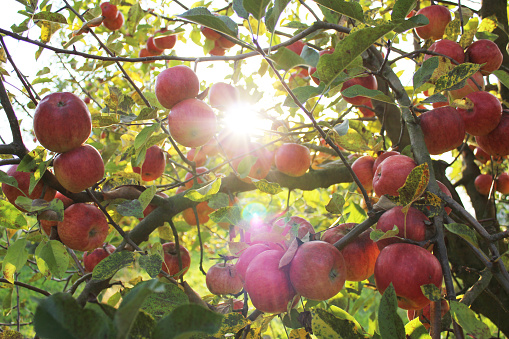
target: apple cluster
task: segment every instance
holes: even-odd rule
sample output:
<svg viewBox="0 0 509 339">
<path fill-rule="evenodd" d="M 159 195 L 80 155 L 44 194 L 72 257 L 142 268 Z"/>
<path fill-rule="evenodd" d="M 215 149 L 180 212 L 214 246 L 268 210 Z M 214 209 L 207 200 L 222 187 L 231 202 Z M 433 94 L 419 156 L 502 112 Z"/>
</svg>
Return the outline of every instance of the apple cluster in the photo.
<svg viewBox="0 0 509 339">
<path fill-rule="evenodd" d="M 214 42 L 214 46 L 209 52 L 210 55 L 217 56 L 224 56 L 227 50 L 228 50 L 237 44 L 224 36 L 220 33 L 210 28 L 203 26 L 200 29 L 201 32 L 206 39 Z"/>
<path fill-rule="evenodd" d="M 139 57 L 159 56 L 163 53 L 165 49 L 171 49 L 175 46 L 177 39 L 177 35 L 172 33 L 165 28 L 164 28 L 155 32 L 154 36 L 149 37 L 146 44 L 146 47 L 139 51 Z M 149 63 L 154 61 L 143 61 L 143 63 Z"/>
<path fill-rule="evenodd" d="M 119 11 L 116 6 L 108 2 L 105 2 L 100 5 L 102 12 L 103 19 L 102 23 L 108 30 L 115 31 L 120 29 L 124 23 L 124 18 L 123 14 Z"/>
</svg>

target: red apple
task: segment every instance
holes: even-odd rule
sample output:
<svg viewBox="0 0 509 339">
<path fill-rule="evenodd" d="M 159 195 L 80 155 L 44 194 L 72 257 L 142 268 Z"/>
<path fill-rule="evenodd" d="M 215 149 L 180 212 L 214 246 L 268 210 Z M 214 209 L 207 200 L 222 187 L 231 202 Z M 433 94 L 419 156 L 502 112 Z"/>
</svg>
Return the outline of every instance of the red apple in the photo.
<svg viewBox="0 0 509 339">
<path fill-rule="evenodd" d="M 108 234 L 109 226 L 106 217 L 101 210 L 94 205 L 80 203 L 76 203 L 64 210 L 64 220 L 58 222 L 57 228 L 59 237 L 64 244 L 73 250 L 84 251 L 90 251 L 102 245 Z"/>
<path fill-rule="evenodd" d="M 425 297 L 420 288 L 422 285 L 433 284 L 440 289 L 442 282 L 442 271 L 440 263 L 436 257 L 424 248 L 414 245 L 406 243 L 395 243 L 384 248 L 380 253 L 377 259 L 374 272 L 376 285 L 379 292 L 383 293 L 392 281 L 398 300 L 398 306 L 403 309 L 410 310 L 418 310 L 430 303 L 429 299 Z"/>
<path fill-rule="evenodd" d="M 448 106 L 449 106 L 449 102 L 434 102 L 433 104 L 432 102 L 432 107 L 435 108 L 443 107 Z"/>
<path fill-rule="evenodd" d="M 481 194 L 484 195 L 489 195 L 491 190 L 493 179 L 492 175 L 486 174 L 481 174 L 476 177 L 476 178 L 474 182 L 476 190 Z"/>
<path fill-rule="evenodd" d="M 214 48 L 209 51 L 209 54 L 213 56 L 224 56 L 226 52 L 226 50 L 222 48 L 217 44 L 217 40 L 216 40 Z"/>
<path fill-rule="evenodd" d="M 268 313 L 279 313 L 286 312 L 288 304 L 292 301 L 296 293 L 290 282 L 288 274 L 288 266 L 279 269 L 279 263 L 285 252 L 277 250 L 269 250 L 259 254 L 252 260 L 247 269 L 245 279 L 245 290 L 248 292 L 254 307 L 260 311 Z"/>
<path fill-rule="evenodd" d="M 364 155 L 366 156 L 362 156 L 355 160 L 351 167 L 354 172 L 358 178 L 364 188 L 368 191 L 372 190 L 373 186 L 373 168 L 375 160 L 374 158 L 368 155 Z"/>
<path fill-rule="evenodd" d="M 107 29 L 114 31 L 119 30 L 122 26 L 124 22 L 124 18 L 122 13 L 119 11 L 118 10 L 117 16 L 113 19 L 104 19 L 102 23 Z"/>
<path fill-rule="evenodd" d="M 239 152 L 233 155 L 236 159 L 231 162 L 234 169 L 237 171 L 239 170 L 239 166 L 242 160 L 248 156 L 252 156 L 257 158 L 255 163 L 252 165 L 247 177 L 240 179 L 246 182 L 251 182 L 251 179 L 255 179 L 259 180 L 265 178 L 268 174 L 270 170 L 272 163 L 273 153 L 268 150 L 258 143 L 252 141 L 247 147 L 247 151 L 256 150 L 244 156 L 240 155 L 247 153 L 245 149 L 240 150 L 236 151 Z M 240 156 L 238 159 L 237 156 Z"/>
<path fill-rule="evenodd" d="M 180 144 L 187 147 L 197 147 L 202 146 L 210 140 L 214 135 L 216 131 L 216 117 L 213 110 L 207 104 L 200 100 L 196 99 L 186 99 L 173 106 L 168 116 L 168 125 L 171 136 Z"/>
<path fill-rule="evenodd" d="M 344 286 L 346 275 L 346 266 L 345 261 L 341 253 L 332 244 L 322 241 L 311 241 L 301 245 L 296 252 L 291 262 L 289 273 L 290 281 L 296 292 L 304 297 L 314 300 L 326 300 L 337 294 Z"/>
<path fill-rule="evenodd" d="M 146 217 L 154 210 L 158 207 L 157 205 L 153 204 L 149 204 L 145 209 L 143 212 L 144 217 Z M 155 194 L 163 198 L 168 198 L 169 196 L 162 192 L 158 192 Z M 140 220 L 142 220 L 141 218 Z"/>
<path fill-rule="evenodd" d="M 157 36 L 157 33 L 163 33 L 167 31 L 164 29 L 162 30 L 156 31 L 156 36 L 154 36 L 154 43 L 155 47 L 162 50 L 166 49 L 170 49 L 174 47 L 176 43 L 177 39 L 177 35 L 176 34 L 160 36 Z"/>
<path fill-rule="evenodd" d="M 266 244 L 258 243 L 252 245 L 241 252 L 241 253 L 236 264 L 236 270 L 242 281 L 245 281 L 245 275 L 248 267 L 252 260 L 259 254 L 263 252 L 272 249 Z"/>
<path fill-rule="evenodd" d="M 451 58 L 456 61 L 460 64 L 465 61 L 465 53 L 462 46 L 454 41 L 445 39 L 434 42 L 427 50 L 445 55 Z M 425 54 L 424 61 L 434 56 L 433 55 Z"/>
<path fill-rule="evenodd" d="M 297 41 L 285 47 L 292 51 L 298 55 L 300 55 L 301 54 L 303 49 L 306 44 L 300 40 Z"/>
<path fill-rule="evenodd" d="M 415 14 L 417 15 L 421 14 L 427 17 L 429 21 L 429 24 L 420 27 L 416 27 L 415 30 L 418 36 L 422 39 L 432 39 L 437 40 L 442 39 L 447 25 L 452 20 L 451 15 L 449 11 L 446 7 L 438 5 L 433 5 L 426 7 L 422 8 Z"/>
<path fill-rule="evenodd" d="M 463 120 L 456 109 L 449 106 L 445 106 L 431 110 L 420 115 L 420 124 L 424 137 L 427 148 L 430 154 L 435 155 L 441 154 L 459 147 L 463 142 L 465 135 L 465 128 Z"/>
<path fill-rule="evenodd" d="M 207 159 L 207 155 L 203 149 L 202 149 L 198 152 L 196 148 L 191 148 L 187 153 L 186 158 L 190 161 L 194 161 L 197 167 L 201 167 L 205 165 Z"/>
<path fill-rule="evenodd" d="M 223 110 L 228 108 L 240 101 L 240 94 L 237 88 L 231 85 L 221 82 L 219 82 L 212 85 L 209 91 L 209 101 L 210 105 L 214 108 L 218 108 Z"/>
<path fill-rule="evenodd" d="M 53 163 L 55 174 L 56 177 L 62 186 L 71 192 L 78 193 L 93 185 L 103 178 L 105 169 L 103 161 L 100 154 L 93 146 L 87 144 L 68 152 L 63 153 L 56 157 Z"/>
<path fill-rule="evenodd" d="M 220 295 L 229 294 L 236 294 L 240 292 L 243 287 L 243 283 L 239 275 L 236 270 L 235 265 L 227 263 L 217 263 L 211 267 L 207 272 L 206 277 L 206 283 L 207 287 L 212 294 Z"/>
<path fill-rule="evenodd" d="M 495 186 L 497 191 L 504 195 L 505 195 L 509 194 L 509 174 L 507 173 L 502 173 L 497 177 Z"/>
<path fill-rule="evenodd" d="M 402 211 L 403 206 L 395 206 L 383 214 L 378 221 L 376 228 L 384 232 L 391 231 L 395 225 L 399 230 L 397 237 L 409 239 L 416 241 L 422 241 L 426 239 L 426 233 L 427 227 L 426 223 L 430 221 L 423 213 L 414 207 L 410 207 L 406 215 Z M 375 242 L 380 250 L 389 245 L 398 242 L 403 241 L 394 237 L 389 237 Z"/>
<path fill-rule="evenodd" d="M 183 65 L 178 65 L 167 69 L 162 72 L 156 77 L 155 90 L 156 97 L 161 105 L 166 108 L 171 109 L 176 104 L 186 99 L 194 98 L 198 95 L 200 87 L 198 78 L 195 72 L 187 66 Z"/>
<path fill-rule="evenodd" d="M 374 272 L 375 263 L 379 253 L 379 250 L 376 244 L 370 237 L 371 229 L 368 229 L 362 233 L 353 241 L 340 251 L 344 258 L 346 266 L 346 280 L 351 281 L 362 281 L 370 277 Z M 357 224 L 353 223 L 344 223 L 332 228 L 330 228 L 323 233 L 321 240 L 333 244 L 337 242 L 352 230 Z"/>
<path fill-rule="evenodd" d="M 490 159 L 490 155 L 483 150 L 483 149 L 479 147 L 475 147 L 473 151 L 474 155 L 476 159 L 477 160 L 483 164 L 486 164 Z"/>
<path fill-rule="evenodd" d="M 418 317 L 420 321 L 427 330 L 431 327 L 431 322 L 432 318 L 431 313 L 431 303 L 420 310 L 407 310 L 407 316 L 410 321 Z M 450 307 L 447 301 L 442 299 L 440 308 L 441 318 L 449 311 Z"/>
<path fill-rule="evenodd" d="M 236 44 L 236 43 L 222 36 L 220 38 L 216 40 L 216 46 L 217 46 L 226 50 L 231 48 L 235 46 Z"/>
<path fill-rule="evenodd" d="M 85 97 L 83 100 L 86 105 L 87 103 L 87 105 L 91 103 L 91 98 L 89 97 Z"/>
<path fill-rule="evenodd" d="M 165 153 L 159 146 L 155 145 L 147 149 L 145 158 L 143 162 L 141 167 L 133 167 L 133 172 L 140 174 L 143 181 L 151 181 L 156 179 L 160 177 L 164 172 L 166 163 Z"/>
<path fill-rule="evenodd" d="M 452 195 L 448 188 L 441 182 L 437 180 L 436 181 L 441 191 L 447 195 L 447 196 L 452 197 Z M 452 210 L 450 207 L 445 207 L 444 209 L 447 214 L 450 214 Z"/>
<path fill-rule="evenodd" d="M 394 196 L 399 196 L 398 189 L 403 186 L 409 174 L 416 165 L 415 161 L 410 157 L 403 155 L 394 155 L 387 158 L 378 166 L 373 178 L 373 189 L 378 197 L 387 194 Z"/>
<path fill-rule="evenodd" d="M 348 80 L 343 83 L 341 88 L 341 92 L 354 85 L 359 85 L 368 89 L 375 90 L 378 88 L 376 79 L 374 75 L 368 73 L 368 75 L 356 77 Z M 367 104 L 370 99 L 366 97 L 362 96 L 348 97 L 343 96 L 343 100 L 355 106 Z"/>
<path fill-rule="evenodd" d="M 7 171 L 7 175 L 14 178 L 18 182 L 18 187 L 11 186 L 5 183 L 2 183 L 2 190 L 4 194 L 8 201 L 21 211 L 26 212 L 26 210 L 15 204 L 16 199 L 20 196 L 25 196 L 31 199 L 39 199 L 41 198 L 47 201 L 50 201 L 54 199 L 56 192 L 54 189 L 48 186 L 44 187 L 44 184 L 42 180 L 39 181 L 30 194 L 29 195 L 30 177 L 30 173 L 26 172 L 17 171 L 18 165 L 12 165 Z M 44 197 L 41 195 L 45 189 Z"/>
<path fill-rule="evenodd" d="M 102 12 L 102 16 L 106 19 L 111 20 L 115 19 L 118 13 L 118 10 L 116 6 L 108 2 L 103 2 L 105 3 L 101 3 L 100 7 Z"/>
<path fill-rule="evenodd" d="M 497 44 L 490 40 L 485 39 L 481 39 L 471 44 L 466 50 L 466 54 L 468 61 L 474 63 L 479 64 L 483 64 L 480 70 L 483 75 L 489 75 L 494 71 L 498 70 L 501 65 L 503 61 L 503 56 Z"/>
<path fill-rule="evenodd" d="M 465 131 L 474 136 L 481 136 L 486 135 L 495 129 L 499 123 L 502 115 L 502 106 L 498 98 L 488 92 L 483 91 L 479 91 L 468 94 L 465 98 L 471 101 L 472 107 L 468 109 L 458 108 L 457 109 L 465 124 Z"/>
<path fill-rule="evenodd" d="M 509 115 L 503 114 L 501 118 L 499 123 L 495 129 L 488 134 L 484 136 L 476 136 L 476 141 L 479 146 L 487 153 L 492 156 L 497 157 L 509 155 Z"/>
<path fill-rule="evenodd" d="M 201 33 L 205 36 L 206 39 L 213 40 L 218 40 L 221 36 L 221 34 L 214 30 L 204 26 L 203 25 L 200 29 Z"/>
<path fill-rule="evenodd" d="M 155 55 L 157 56 L 162 54 L 165 51 L 162 49 L 160 49 L 155 46 L 154 41 L 154 37 L 149 37 L 146 44 L 146 48 L 150 54 Z"/>
<path fill-rule="evenodd" d="M 318 85 L 320 84 L 320 80 L 315 76 L 311 76 L 317 71 L 317 68 L 315 67 L 310 67 L 308 70 L 308 72 L 312 79 L 315 84 Z M 319 54 L 321 56 L 325 54 L 333 54 L 334 50 L 334 48 L 330 48 L 332 49 L 328 49 L 320 51 Z"/>
<path fill-rule="evenodd" d="M 164 261 L 162 265 L 162 270 L 171 275 L 176 277 L 173 278 L 179 278 L 183 276 L 188 270 L 191 262 L 191 258 L 189 252 L 185 247 L 181 245 L 179 246 L 183 272 L 180 275 L 174 276 L 181 271 L 178 258 L 176 246 L 174 242 L 167 242 L 162 245 L 163 250 L 164 254 Z"/>
<path fill-rule="evenodd" d="M 483 77 L 480 72 L 476 72 L 474 75 L 467 79 L 465 86 L 461 87 L 461 88 L 449 91 L 450 98 L 453 100 L 463 98 L 471 93 L 484 90 L 485 86 Z M 480 85 L 480 90 L 479 88 Z"/>
<path fill-rule="evenodd" d="M 200 176 L 200 174 L 210 171 L 205 167 L 199 167 L 197 168 L 196 169 L 197 179 L 197 183 L 200 184 L 201 184 L 208 180 L 205 178 L 203 178 L 207 175 Z M 193 187 L 192 186 L 194 185 L 194 180 L 187 182 L 184 185 L 184 187 L 188 189 Z M 190 172 L 187 172 L 185 176 L 184 181 L 190 180 L 193 176 L 194 175 Z"/>
<path fill-rule="evenodd" d="M 83 259 L 84 267 L 86 272 L 92 272 L 95 266 L 101 261 L 107 257 L 116 250 L 115 246 L 108 244 L 103 244 L 103 246 L 95 249 L 91 253 L 85 252 L 83 255 Z"/>
<path fill-rule="evenodd" d="M 50 236 L 51 234 L 51 228 L 58 225 L 58 221 L 56 220 L 48 220 L 40 218 L 39 219 L 40 215 L 39 213 L 38 218 L 40 226 L 47 235 Z M 58 199 L 62 201 L 64 206 L 64 210 L 75 202 L 73 200 L 65 196 L 59 192 L 56 192 L 55 199 Z"/>
<path fill-rule="evenodd" d="M 309 149 L 305 146 L 299 144 L 293 143 L 285 143 L 279 147 L 276 151 L 275 156 L 275 164 L 277 169 L 281 172 L 287 175 L 294 177 L 299 177 L 305 174 L 311 165 L 311 157 Z"/>
<path fill-rule="evenodd" d="M 364 118 L 374 117 L 376 116 L 373 105 L 371 99 L 370 99 L 362 104 L 371 108 L 371 109 L 359 106 L 359 110 L 361 114 Z"/>
<path fill-rule="evenodd" d="M 71 93 L 66 92 L 50 94 L 42 99 L 37 106 L 34 115 L 34 131 L 38 140 L 47 149 L 59 153 L 67 152 L 80 146 L 87 140 L 90 135 L 92 127 L 92 122 L 90 113 L 85 103 L 77 96 Z"/>
<path fill-rule="evenodd" d="M 380 163 L 387 158 L 394 155 L 400 155 L 400 153 L 396 151 L 383 151 L 381 154 L 380 152 L 374 162 L 373 167 L 373 173 L 375 173 Z"/>
<path fill-rule="evenodd" d="M 146 57 L 155 56 L 149 52 L 146 48 L 144 48 L 139 51 L 139 57 Z M 151 63 L 155 61 L 150 60 L 146 60 L 148 61 L 142 61 L 142 63 Z"/>
<path fill-rule="evenodd" d="M 302 239 L 308 234 L 315 234 L 314 226 L 305 219 L 301 217 L 296 216 L 292 216 L 287 220 L 284 218 L 279 219 L 273 224 L 272 231 L 282 235 L 285 236 L 290 233 L 292 241 L 295 237 L 295 233 L 297 234 L 297 238 Z"/>
</svg>

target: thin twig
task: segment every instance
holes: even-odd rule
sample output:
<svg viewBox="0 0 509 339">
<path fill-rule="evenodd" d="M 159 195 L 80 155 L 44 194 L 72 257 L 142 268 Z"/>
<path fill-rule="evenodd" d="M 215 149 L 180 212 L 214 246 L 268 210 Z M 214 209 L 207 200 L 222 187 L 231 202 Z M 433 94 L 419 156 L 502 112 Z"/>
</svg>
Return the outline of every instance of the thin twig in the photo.
<svg viewBox="0 0 509 339">
<path fill-rule="evenodd" d="M 14 285 L 15 285 L 31 290 L 44 295 L 46 296 L 50 296 L 52 294 L 48 292 L 39 288 L 22 282 L 16 281 L 15 280 Z M 6 283 L 10 284 L 10 283 L 7 279 L 3 278 L 0 278 L 0 283 Z"/>
</svg>

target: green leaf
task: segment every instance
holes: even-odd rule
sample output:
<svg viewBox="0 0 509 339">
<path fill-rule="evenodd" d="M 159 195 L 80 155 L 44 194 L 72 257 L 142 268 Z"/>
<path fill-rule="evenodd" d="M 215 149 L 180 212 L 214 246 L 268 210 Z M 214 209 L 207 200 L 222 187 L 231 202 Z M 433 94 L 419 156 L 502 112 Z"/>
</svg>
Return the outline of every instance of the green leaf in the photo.
<svg viewBox="0 0 509 339">
<path fill-rule="evenodd" d="M 249 18 L 249 14 L 245 9 L 243 5 L 243 0 L 233 0 L 233 9 L 235 12 L 240 18 L 247 19 Z"/>
<path fill-rule="evenodd" d="M 27 223 L 24 214 L 7 201 L 3 200 L 0 200 L 0 211 L 3 211 L 0 214 L 0 226 L 10 229 L 26 229 Z"/>
<path fill-rule="evenodd" d="M 260 179 L 262 180 L 253 181 L 253 183 L 257 189 L 265 193 L 267 193 L 273 195 L 274 195 L 279 193 L 283 191 L 278 183 L 271 183 L 264 179 Z"/>
<path fill-rule="evenodd" d="M 160 125 L 161 124 L 157 123 L 146 127 L 142 130 L 138 134 L 135 139 L 134 144 L 135 149 L 138 149 L 145 144 L 150 136 L 154 133 L 160 128 Z"/>
<path fill-rule="evenodd" d="M 493 72 L 492 72 L 499 80 L 503 85 L 509 88 L 509 74 L 505 71 L 501 70 L 497 70 Z"/>
<path fill-rule="evenodd" d="M 63 24 L 67 24 L 67 19 L 62 14 L 58 13 L 54 13 L 46 11 L 36 13 L 33 18 L 34 21 L 41 20 L 46 21 Z"/>
<path fill-rule="evenodd" d="M 264 16 L 266 9 L 267 6 L 270 2 L 270 0 L 243 0 L 242 4 L 243 4 L 244 9 L 249 13 L 253 15 L 253 17 L 259 20 Z"/>
<path fill-rule="evenodd" d="M 332 197 L 328 204 L 324 207 L 329 213 L 336 214 L 342 214 L 345 203 L 345 201 L 344 196 L 338 193 L 333 193 Z"/>
<path fill-rule="evenodd" d="M 433 302 L 441 300 L 441 290 L 436 285 L 432 284 L 428 284 L 424 285 L 420 286 L 422 292 L 424 296 Z"/>
<path fill-rule="evenodd" d="M 95 267 L 93 271 L 92 280 L 104 280 L 109 279 L 114 276 L 116 272 L 122 268 L 132 265 L 135 261 L 134 254 L 133 252 L 125 251 L 115 252 L 110 255 L 98 263 Z"/>
<path fill-rule="evenodd" d="M 216 223 L 225 222 L 235 225 L 239 223 L 242 220 L 241 215 L 241 211 L 239 207 L 235 206 L 226 206 L 228 207 L 223 207 L 209 214 L 210 219 Z"/>
<path fill-rule="evenodd" d="M 153 330 L 156 325 L 156 321 L 151 315 L 144 311 L 140 309 L 130 330 L 128 338 L 151 338 Z"/>
<path fill-rule="evenodd" d="M 117 212 L 123 216 L 133 216 L 138 218 L 142 218 L 144 217 L 143 213 L 144 209 L 141 204 L 140 200 L 134 199 L 136 200 L 129 200 L 124 202 L 117 206 Z"/>
<path fill-rule="evenodd" d="M 437 79 L 435 86 L 435 92 L 440 92 L 444 90 L 456 89 L 458 87 L 462 87 L 465 80 L 467 79 L 479 70 L 481 66 L 480 64 L 468 63 L 464 63 L 454 67 L 451 71 Z"/>
<path fill-rule="evenodd" d="M 161 255 L 157 254 L 152 254 L 154 255 L 144 255 L 139 257 L 139 263 L 140 267 L 144 269 L 151 278 L 155 278 L 160 273 L 162 266 L 163 259 L 162 259 Z"/>
<path fill-rule="evenodd" d="M 142 8 L 141 7 L 138 2 L 135 2 L 130 8 L 127 15 L 126 28 L 127 26 L 128 31 L 132 36 L 136 33 L 138 26 L 139 23 L 144 16 L 145 13 L 144 13 Z"/>
<path fill-rule="evenodd" d="M 323 91 L 324 87 L 323 83 L 322 85 L 321 83 L 319 87 L 309 86 L 304 86 L 298 87 L 292 90 L 295 96 L 298 98 L 299 102 L 304 103 L 310 98 L 313 97 L 320 95 Z M 291 107 L 298 107 L 291 96 L 289 94 L 285 100 L 284 105 L 284 106 Z"/>
<path fill-rule="evenodd" d="M 347 220 L 344 222 L 349 223 L 359 223 L 363 222 L 366 218 L 367 217 L 366 213 L 362 207 L 355 203 L 350 201 L 346 207 L 344 209 L 343 214 L 348 216 Z"/>
<path fill-rule="evenodd" d="M 380 304 L 378 311 L 378 317 L 380 334 L 383 339 L 405 339 L 405 331 L 402 319 L 397 313 L 397 297 L 392 283 L 391 283 L 384 292 L 381 299 Z"/>
<path fill-rule="evenodd" d="M 8 247 L 7 252 L 2 263 L 2 269 L 3 277 L 11 283 L 14 284 L 14 273 L 19 272 L 28 260 L 28 252 L 25 247 L 26 247 L 27 240 L 23 238 L 17 240 Z"/>
<path fill-rule="evenodd" d="M 138 115 L 138 117 L 133 121 L 151 120 L 155 118 L 157 118 L 157 108 L 152 108 L 146 107 L 142 109 Z"/>
<path fill-rule="evenodd" d="M 427 187 L 429 180 L 430 175 L 429 168 L 427 163 L 423 163 L 423 164 L 416 166 L 410 173 L 407 177 L 404 185 L 398 189 L 399 196 L 399 200 L 400 204 L 406 207 L 412 203 L 416 200 L 423 194 Z"/>
<path fill-rule="evenodd" d="M 142 304 L 141 309 L 153 316 L 157 320 L 161 319 L 171 313 L 176 307 L 190 303 L 187 296 L 182 289 L 181 289 L 176 285 L 168 283 L 165 283 L 162 290 L 159 289 L 147 297 Z"/>
<path fill-rule="evenodd" d="M 351 339 L 364 338 L 369 338 L 360 327 L 359 329 L 358 323 L 351 320 L 350 317 L 346 317 L 342 314 L 344 318 L 340 318 L 325 310 L 318 308 L 312 311 L 312 326 L 313 334 L 320 338 L 332 339 L 337 338 L 347 338 Z M 336 308 L 337 311 L 340 308 Z"/>
<path fill-rule="evenodd" d="M 352 98 L 352 97 L 361 96 L 368 97 L 372 99 L 388 103 L 394 103 L 394 100 L 382 92 L 378 90 L 372 90 L 364 87 L 360 85 L 354 85 L 350 87 L 341 92 L 343 97 Z"/>
<path fill-rule="evenodd" d="M 143 210 L 149 205 L 156 193 L 157 189 L 158 188 L 154 185 L 147 187 L 147 189 L 141 193 L 138 199 L 140 202 Z"/>
<path fill-rule="evenodd" d="M 414 9 L 417 3 L 417 0 L 397 0 L 394 5 L 393 10 L 391 15 L 391 19 L 394 21 L 403 19 L 404 20 L 407 15 Z"/>
<path fill-rule="evenodd" d="M 421 67 L 417 71 L 414 75 L 413 80 L 413 87 L 415 91 L 431 79 L 432 75 L 435 70 L 439 65 L 439 57 L 435 56 L 424 61 Z"/>
<path fill-rule="evenodd" d="M 237 171 L 238 174 L 241 179 L 246 178 L 249 174 L 253 165 L 257 162 L 258 159 L 259 158 L 253 155 L 246 155 L 240 162 L 238 166 Z"/>
<path fill-rule="evenodd" d="M 424 100 L 420 102 L 423 103 L 430 103 L 443 102 L 447 102 L 448 100 L 448 98 L 442 94 L 440 93 L 435 93 Z"/>
<path fill-rule="evenodd" d="M 215 16 L 210 13 L 205 7 L 197 7 L 189 10 L 184 13 L 177 16 L 202 25 L 223 33 L 235 38 L 237 38 L 238 32 L 238 28 L 236 23 L 227 16 Z"/>
<path fill-rule="evenodd" d="M 419 26 L 423 26 L 429 24 L 429 20 L 425 16 L 420 14 L 412 17 L 407 20 L 402 21 L 398 21 L 398 25 L 393 30 L 397 33 L 402 33 L 406 31 Z"/>
<path fill-rule="evenodd" d="M 83 309 L 70 294 L 64 293 L 56 293 L 44 299 L 40 300 L 35 312 L 34 320 L 34 328 L 36 333 L 39 337 L 46 338 L 87 339 L 85 338 L 107 338 L 109 331 L 108 323 L 104 316 L 100 315 L 94 311 L 89 309 Z"/>
<path fill-rule="evenodd" d="M 448 224 L 444 224 L 445 228 L 450 232 L 455 234 L 459 236 L 477 248 L 479 248 L 479 245 L 476 232 L 464 224 L 455 223 L 452 223 Z"/>
<path fill-rule="evenodd" d="M 111 114 L 105 115 L 94 114 L 92 117 L 92 127 L 94 128 L 107 127 L 116 124 L 118 124 L 120 121 L 117 116 Z"/>
<path fill-rule="evenodd" d="M 298 55 L 294 52 L 287 48 L 279 48 L 276 53 L 270 55 L 269 58 L 275 62 L 279 67 L 285 70 L 288 70 L 295 67 L 299 65 L 304 65 L 306 64 L 305 60 Z"/>
<path fill-rule="evenodd" d="M 215 338 L 226 338 L 225 334 L 232 333 L 237 333 L 251 322 L 238 313 L 233 312 L 224 315 L 221 325 L 220 329 L 212 336 Z"/>
<path fill-rule="evenodd" d="M 191 189 L 186 192 L 184 196 L 185 197 L 192 201 L 198 202 L 202 202 L 207 200 L 211 198 L 215 194 L 218 192 L 221 185 L 221 180 L 222 179 L 218 178 L 210 183 L 195 190 Z"/>
<path fill-rule="evenodd" d="M 268 30 L 273 34 L 277 25 L 277 23 L 281 14 L 284 10 L 290 1 L 291 0 L 275 0 L 274 5 L 274 6 L 269 9 L 265 17 L 265 23 Z M 235 7 L 235 3 L 234 1 L 234 5 Z"/>
<path fill-rule="evenodd" d="M 317 3 L 336 12 L 343 14 L 351 18 L 359 21 L 364 23 L 364 14 L 361 5 L 357 2 L 352 1 L 334 0 L 313 0 Z"/>
<path fill-rule="evenodd" d="M 28 26 L 29 23 L 31 19 L 30 18 L 26 18 L 21 24 L 17 25 L 14 24 L 10 26 L 11 31 L 18 34 L 23 32 L 29 29 Z"/>
<path fill-rule="evenodd" d="M 477 314 L 467 306 L 459 302 L 454 301 L 450 301 L 450 309 L 451 315 L 456 322 L 460 325 L 467 334 L 471 334 L 478 339 L 487 339 L 491 337 L 490 331 L 487 325 L 477 318 Z"/>
<path fill-rule="evenodd" d="M 375 242 L 379 241 L 380 240 L 396 236 L 398 235 L 399 231 L 398 226 L 394 225 L 392 230 L 389 230 L 385 232 L 379 229 L 374 229 L 370 234 L 370 238 Z"/>
<path fill-rule="evenodd" d="M 428 331 L 419 320 L 419 316 L 405 325 L 405 332 L 408 337 L 408 339 L 431 339 L 431 337 L 428 332 Z"/>
<path fill-rule="evenodd" d="M 18 183 L 16 179 L 15 178 L 10 176 L 6 173 L 2 171 L 0 171 L 0 183 L 4 183 L 6 184 L 17 188 L 18 187 Z"/>
<path fill-rule="evenodd" d="M 38 258 L 42 259 L 47 266 L 49 270 L 52 274 L 58 278 L 63 278 L 64 275 L 69 265 L 70 256 L 66 250 L 64 245 L 60 242 L 56 240 L 51 240 L 43 246 L 37 254 Z M 36 261 L 39 267 L 39 260 Z"/>
</svg>

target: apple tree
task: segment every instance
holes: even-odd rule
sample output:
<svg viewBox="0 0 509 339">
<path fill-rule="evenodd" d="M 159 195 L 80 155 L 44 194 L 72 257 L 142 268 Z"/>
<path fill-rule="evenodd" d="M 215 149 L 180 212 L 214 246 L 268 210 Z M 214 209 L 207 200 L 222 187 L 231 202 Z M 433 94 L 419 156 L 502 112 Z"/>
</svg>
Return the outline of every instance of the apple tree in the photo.
<svg viewBox="0 0 509 339">
<path fill-rule="evenodd" d="M 309 0 L 135 1 L 9 0 L 23 18 L 0 28 L 0 102 L 5 119 L 0 130 L 0 227 L 2 338 L 211 338 L 236 337 L 343 338 L 500 337 L 509 334 L 509 263 L 507 217 L 509 135 L 507 33 L 507 2 L 486 0 L 478 9 L 450 2 Z M 32 64 L 21 62 L 19 51 L 31 51 Z"/>
</svg>

